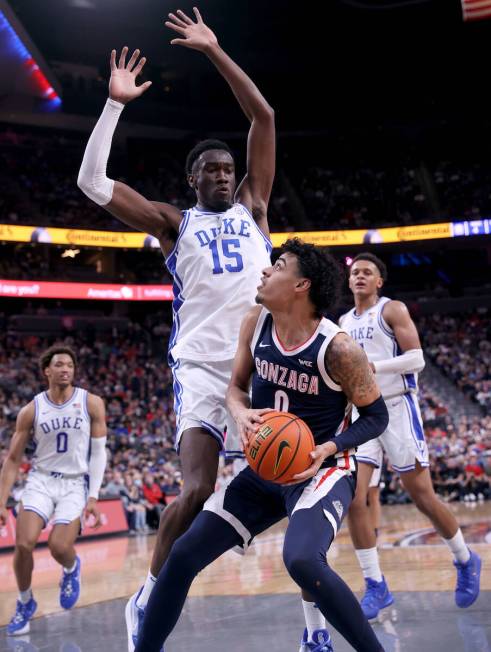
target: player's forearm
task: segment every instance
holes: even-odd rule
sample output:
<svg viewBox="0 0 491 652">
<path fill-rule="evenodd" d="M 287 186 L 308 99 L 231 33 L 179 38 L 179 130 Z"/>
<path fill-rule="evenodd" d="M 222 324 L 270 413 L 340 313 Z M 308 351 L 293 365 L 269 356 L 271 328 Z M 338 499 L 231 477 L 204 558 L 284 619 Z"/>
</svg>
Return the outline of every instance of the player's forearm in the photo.
<svg viewBox="0 0 491 652">
<path fill-rule="evenodd" d="M 106 176 L 106 170 L 113 136 L 124 105 L 112 99 L 108 99 L 100 117 L 96 124 L 87 144 L 78 177 L 77 184 L 82 191 L 91 199 L 100 206 L 105 206 L 110 202 L 113 194 L 114 181 Z"/>
<path fill-rule="evenodd" d="M 274 120 L 274 112 L 255 84 L 250 78 L 217 44 L 209 48 L 206 52 L 206 54 L 229 85 L 247 118 L 251 122 L 254 120 Z"/>
<path fill-rule="evenodd" d="M 226 402 L 228 409 L 234 420 L 236 420 L 238 415 L 242 410 L 250 408 L 250 397 L 248 393 L 236 385 L 230 385 L 227 391 L 226 398 Z"/>
<path fill-rule="evenodd" d="M 11 489 L 16 479 L 19 467 L 19 463 L 7 457 L 2 467 L 0 474 L 0 506 L 6 506 L 9 497 Z"/>
<path fill-rule="evenodd" d="M 424 355 L 422 349 L 411 349 L 396 357 L 372 362 L 376 374 L 401 373 L 419 373 L 424 369 L 425 365 Z"/>
<path fill-rule="evenodd" d="M 357 407 L 360 417 L 354 422 L 343 432 L 334 439 L 338 452 L 358 447 L 364 443 L 381 435 L 387 428 L 389 421 L 388 411 L 385 403 L 381 396 L 368 406 Z"/>
</svg>

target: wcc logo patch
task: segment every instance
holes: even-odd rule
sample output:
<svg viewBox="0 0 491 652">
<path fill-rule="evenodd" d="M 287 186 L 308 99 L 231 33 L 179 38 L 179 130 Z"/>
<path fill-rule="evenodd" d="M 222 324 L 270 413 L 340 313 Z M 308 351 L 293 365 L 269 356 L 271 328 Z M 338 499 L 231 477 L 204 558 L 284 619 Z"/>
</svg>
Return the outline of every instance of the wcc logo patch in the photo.
<svg viewBox="0 0 491 652">
<path fill-rule="evenodd" d="M 332 502 L 332 504 L 338 516 L 339 520 L 341 520 L 343 513 L 344 510 L 341 502 L 337 500 L 336 500 Z"/>
</svg>

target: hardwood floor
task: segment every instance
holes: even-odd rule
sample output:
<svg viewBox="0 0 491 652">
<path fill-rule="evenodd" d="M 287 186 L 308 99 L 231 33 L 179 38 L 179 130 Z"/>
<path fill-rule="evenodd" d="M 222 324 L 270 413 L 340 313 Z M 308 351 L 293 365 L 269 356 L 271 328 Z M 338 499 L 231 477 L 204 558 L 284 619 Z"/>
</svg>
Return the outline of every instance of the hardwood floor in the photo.
<svg viewBox="0 0 491 652">
<path fill-rule="evenodd" d="M 454 591 L 455 574 L 450 553 L 437 536 L 432 535 L 428 522 L 414 507 L 408 506 L 384 507 L 379 542 L 382 568 L 392 590 L 397 591 Z M 259 537 L 244 557 L 230 551 L 201 573 L 191 588 L 191 596 L 211 596 L 297 593 L 297 588 L 284 569 L 281 555 L 285 522 L 282 522 Z M 142 582 L 146 575 L 156 536 L 140 536 L 135 538 L 121 537 L 80 543 L 77 548 L 82 561 L 82 593 L 78 607 L 129 596 Z M 460 504 L 451 505 L 462 527 L 468 541 L 483 559 L 482 589 L 491 591 L 491 503 L 482 503 L 472 507 Z M 58 586 L 61 570 L 59 566 L 50 556 L 47 548 L 36 549 L 33 586 L 38 606 L 37 617 L 61 611 L 58 601 Z M 346 526 L 343 527 L 329 553 L 330 563 L 355 591 L 362 589 L 363 581 Z M 0 625 L 5 625 L 12 615 L 17 592 L 12 566 L 12 553 L 0 554 Z"/>
</svg>

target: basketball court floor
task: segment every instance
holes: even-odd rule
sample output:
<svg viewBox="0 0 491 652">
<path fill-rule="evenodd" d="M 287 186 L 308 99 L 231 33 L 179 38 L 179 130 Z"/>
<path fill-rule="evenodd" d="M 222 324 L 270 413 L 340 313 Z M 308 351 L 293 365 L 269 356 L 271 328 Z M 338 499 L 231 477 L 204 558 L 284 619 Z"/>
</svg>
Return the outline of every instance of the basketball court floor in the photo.
<svg viewBox="0 0 491 652">
<path fill-rule="evenodd" d="M 463 527 L 467 540 L 483 558 L 482 594 L 469 610 L 458 610 L 453 601 L 455 573 L 449 552 L 413 506 L 384 507 L 380 539 L 382 566 L 396 599 L 395 605 L 387 610 L 375 628 L 386 652 L 491 652 L 491 503 L 474 505 L 451 505 Z M 281 555 L 284 527 L 283 522 L 262 535 L 244 557 L 229 552 L 200 574 L 194 584 L 177 628 L 166 645 L 165 652 L 215 652 L 224 650 L 236 652 L 296 652 L 304 624 L 300 598 L 296 587 L 284 570 Z M 155 536 L 134 538 L 122 537 L 82 543 L 78 547 L 83 569 L 82 597 L 73 612 L 63 612 L 58 605 L 59 568 L 44 547 L 35 552 L 34 592 L 39 606 L 29 636 L 10 638 L 0 631 L 0 650 L 63 652 L 113 652 L 126 651 L 126 636 L 123 613 L 126 599 L 146 574 Z M 355 591 L 361 591 L 363 582 L 345 525 L 328 555 L 330 562 Z M 11 553 L 0 556 L 0 625 L 5 625 L 12 614 L 16 597 Z M 352 648 L 333 631 L 336 652 L 346 652 Z"/>
</svg>

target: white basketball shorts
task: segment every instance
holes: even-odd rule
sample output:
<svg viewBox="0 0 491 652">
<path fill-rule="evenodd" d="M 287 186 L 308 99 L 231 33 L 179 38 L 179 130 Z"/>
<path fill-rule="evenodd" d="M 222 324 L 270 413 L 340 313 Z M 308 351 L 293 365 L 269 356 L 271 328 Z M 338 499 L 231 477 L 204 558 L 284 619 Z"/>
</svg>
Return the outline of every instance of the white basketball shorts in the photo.
<svg viewBox="0 0 491 652">
<path fill-rule="evenodd" d="M 204 429 L 217 440 L 221 448 L 231 454 L 243 452 L 235 423 L 226 407 L 225 396 L 231 376 L 233 360 L 229 360 L 214 362 L 194 362 L 190 360 L 179 359 L 171 366 L 174 384 L 174 403 L 176 418 L 176 447 L 178 451 L 182 433 L 189 428 L 200 428 Z"/>
<path fill-rule="evenodd" d="M 428 446 L 425 440 L 422 420 L 418 402 L 416 396 L 411 393 L 386 399 L 389 416 L 389 426 L 382 435 L 365 443 L 358 447 L 356 454 L 357 462 L 363 462 L 378 468 L 382 466 L 384 450 L 392 467 L 400 473 L 415 470 L 417 460 L 422 467 L 429 466 Z"/>
<path fill-rule="evenodd" d="M 25 510 L 35 512 L 43 519 L 46 527 L 48 522 L 54 516 L 53 524 L 67 524 L 81 517 L 88 499 L 87 484 L 84 475 L 76 478 L 65 478 L 52 476 L 33 470 L 28 475 L 27 483 L 20 498 Z"/>
</svg>

